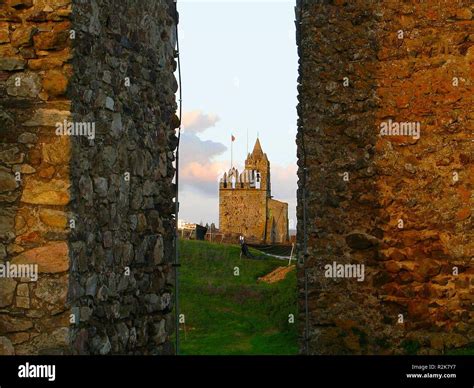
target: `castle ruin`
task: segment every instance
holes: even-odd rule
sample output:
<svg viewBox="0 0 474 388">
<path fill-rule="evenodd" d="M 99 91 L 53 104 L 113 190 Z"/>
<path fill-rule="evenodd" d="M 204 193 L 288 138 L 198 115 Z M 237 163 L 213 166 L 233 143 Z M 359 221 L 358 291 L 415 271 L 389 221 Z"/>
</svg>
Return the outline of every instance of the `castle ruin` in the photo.
<svg viewBox="0 0 474 388">
<path fill-rule="evenodd" d="M 0 3 L 0 355 L 55 354 L 169 354 L 174 352 L 170 336 L 174 331 L 173 288 L 174 192 L 172 181 L 175 174 L 173 163 L 177 141 L 175 130 L 179 123 L 175 113 L 177 82 L 174 76 L 177 12 L 173 0 L 76 1 L 66 0 L 7 0 Z M 17 269 L 30 267 L 37 270 L 21 277 Z"/>
<path fill-rule="evenodd" d="M 299 182 L 297 216 L 298 220 L 297 240 L 300 262 L 298 273 L 302 353 L 310 354 L 443 354 L 451 349 L 468 346 L 474 342 L 473 281 L 474 265 L 473 204 L 474 150 L 472 122 L 474 41 L 473 6 L 471 1 L 323 1 L 299 0 L 297 10 L 299 64 L 298 147 Z M 363 266 L 365 278 L 328 276 L 327 268 Z"/>
</svg>

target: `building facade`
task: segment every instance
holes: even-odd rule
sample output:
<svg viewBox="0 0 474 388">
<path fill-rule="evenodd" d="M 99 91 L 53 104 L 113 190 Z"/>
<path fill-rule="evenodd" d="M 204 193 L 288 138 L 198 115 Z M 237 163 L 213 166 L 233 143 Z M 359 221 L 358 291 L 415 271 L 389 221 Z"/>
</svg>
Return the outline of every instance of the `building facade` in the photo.
<svg viewBox="0 0 474 388">
<path fill-rule="evenodd" d="M 263 151 L 258 138 L 253 150 L 246 159 L 244 171 L 240 173 L 234 166 L 221 178 L 219 186 L 219 230 L 226 235 L 243 235 L 248 241 L 271 244 L 288 242 L 289 237 L 288 228 L 288 204 L 271 198 L 270 162 Z"/>
</svg>

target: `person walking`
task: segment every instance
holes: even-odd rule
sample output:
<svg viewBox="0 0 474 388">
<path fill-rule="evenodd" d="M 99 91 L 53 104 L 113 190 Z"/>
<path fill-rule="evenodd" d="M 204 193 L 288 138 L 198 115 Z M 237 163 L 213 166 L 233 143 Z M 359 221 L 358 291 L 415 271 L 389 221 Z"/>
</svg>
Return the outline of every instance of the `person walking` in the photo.
<svg viewBox="0 0 474 388">
<path fill-rule="evenodd" d="M 240 257 L 241 259 L 243 254 L 245 256 L 248 258 L 253 258 L 253 257 L 250 253 L 249 249 L 246 243 L 245 244 L 245 239 L 243 236 L 239 236 L 241 248 Z"/>
</svg>

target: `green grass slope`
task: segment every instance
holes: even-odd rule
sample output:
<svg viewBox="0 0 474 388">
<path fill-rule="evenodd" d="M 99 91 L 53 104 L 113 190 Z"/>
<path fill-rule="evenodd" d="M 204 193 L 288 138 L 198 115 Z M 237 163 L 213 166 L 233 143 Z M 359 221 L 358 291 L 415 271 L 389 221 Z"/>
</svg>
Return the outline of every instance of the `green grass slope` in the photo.
<svg viewBox="0 0 474 388">
<path fill-rule="evenodd" d="M 257 283 L 257 278 L 270 272 L 280 266 L 284 266 L 287 262 L 266 256 L 263 260 L 239 259 L 240 247 L 236 245 L 216 244 L 202 241 L 180 240 L 180 313 L 185 315 L 186 333 L 180 324 L 181 347 L 180 354 L 187 355 L 284 355 L 297 354 L 297 338 L 296 323 L 290 324 L 287 319 L 290 313 L 296 317 L 296 276 L 294 271 L 290 272 L 284 281 L 272 284 Z M 239 267 L 240 276 L 234 276 L 234 268 Z M 262 256 L 261 252 L 250 251 L 257 256 Z"/>
</svg>

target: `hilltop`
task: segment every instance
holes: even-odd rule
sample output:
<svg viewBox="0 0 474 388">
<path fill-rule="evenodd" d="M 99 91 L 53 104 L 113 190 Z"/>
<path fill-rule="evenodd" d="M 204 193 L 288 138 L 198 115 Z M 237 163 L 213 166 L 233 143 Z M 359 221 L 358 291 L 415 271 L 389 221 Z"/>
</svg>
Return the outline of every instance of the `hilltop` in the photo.
<svg viewBox="0 0 474 388">
<path fill-rule="evenodd" d="M 181 354 L 218 355 L 262 354 L 271 355 L 297 354 L 297 339 L 296 322 L 292 324 L 288 323 L 289 314 L 296 316 L 296 273 L 292 270 L 284 280 L 270 284 L 258 282 L 258 278 L 268 274 L 280 266 L 285 266 L 287 262 L 270 257 L 251 249 L 252 254 L 262 258 L 257 260 L 251 259 L 240 259 L 240 247 L 236 245 L 219 244 L 200 241 L 180 240 L 180 258 L 182 266 L 180 280 L 180 312 L 186 316 L 186 334 L 181 324 Z M 240 276 L 233 276 L 238 266 Z"/>
</svg>

